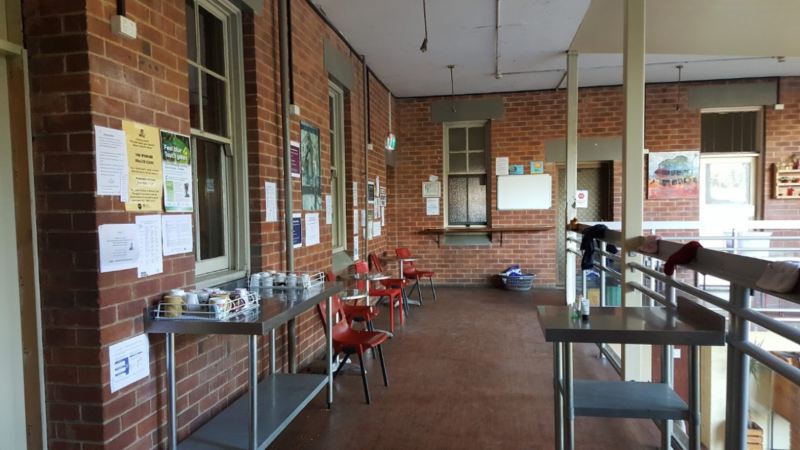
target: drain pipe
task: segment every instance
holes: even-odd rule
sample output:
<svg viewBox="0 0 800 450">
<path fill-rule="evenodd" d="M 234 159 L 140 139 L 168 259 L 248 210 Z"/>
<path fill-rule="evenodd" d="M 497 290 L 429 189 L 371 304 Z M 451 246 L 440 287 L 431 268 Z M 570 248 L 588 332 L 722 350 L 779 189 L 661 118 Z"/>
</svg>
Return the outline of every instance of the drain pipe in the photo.
<svg viewBox="0 0 800 450">
<path fill-rule="evenodd" d="M 363 79 L 364 85 L 363 89 L 364 95 L 364 137 L 365 141 L 364 154 L 365 158 L 364 173 L 365 185 L 364 183 L 365 201 L 365 217 L 368 217 L 368 213 L 370 208 L 368 191 L 369 175 L 369 141 L 370 137 L 369 110 L 369 74 L 365 54 L 361 58 L 363 69 Z M 365 229 L 364 241 L 365 247 L 364 255 L 365 261 L 369 262 L 369 229 Z M 368 220 L 365 226 L 370 227 L 373 226 Z"/>
<path fill-rule="evenodd" d="M 282 128 L 282 136 L 284 171 L 284 177 L 285 241 L 286 267 L 287 273 L 294 271 L 293 235 L 293 199 L 292 192 L 290 126 L 291 128 L 290 103 L 291 99 L 289 55 L 290 55 L 288 13 L 287 0 L 278 0 L 279 16 L 280 72 L 281 88 Z M 295 344 L 296 340 L 296 324 L 294 318 L 287 323 L 288 355 L 289 373 L 296 373 L 297 365 Z"/>
</svg>

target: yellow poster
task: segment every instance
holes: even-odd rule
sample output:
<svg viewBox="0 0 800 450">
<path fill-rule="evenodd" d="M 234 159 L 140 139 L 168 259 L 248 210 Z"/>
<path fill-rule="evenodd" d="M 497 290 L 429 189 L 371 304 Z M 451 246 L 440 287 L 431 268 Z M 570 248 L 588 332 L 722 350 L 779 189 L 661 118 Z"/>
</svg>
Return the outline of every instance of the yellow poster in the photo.
<svg viewBox="0 0 800 450">
<path fill-rule="evenodd" d="M 128 200 L 126 204 L 126 211 L 162 211 L 163 174 L 162 169 L 162 157 L 160 149 L 160 136 L 158 128 L 123 120 L 122 127 L 126 135 L 128 162 Z"/>
</svg>

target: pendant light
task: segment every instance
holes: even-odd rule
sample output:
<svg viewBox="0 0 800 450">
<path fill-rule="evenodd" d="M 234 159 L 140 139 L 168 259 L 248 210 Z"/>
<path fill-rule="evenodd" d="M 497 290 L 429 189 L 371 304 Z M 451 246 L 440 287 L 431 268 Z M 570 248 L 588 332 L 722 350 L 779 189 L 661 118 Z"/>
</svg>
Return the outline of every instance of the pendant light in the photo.
<svg viewBox="0 0 800 450">
<path fill-rule="evenodd" d="M 452 110 L 453 113 L 457 112 L 456 111 L 455 102 L 454 87 L 453 70 L 455 66 L 453 65 L 448 65 L 449 71 L 450 69 L 451 88 Z"/>
<path fill-rule="evenodd" d="M 681 80 L 682 70 L 684 66 L 682 65 L 677 65 L 676 67 L 678 70 L 678 82 L 677 86 L 676 103 L 676 111 L 680 111 L 681 89 L 680 91 L 681 84 Z"/>
<path fill-rule="evenodd" d="M 426 0 L 423 0 L 423 10 L 424 24 L 425 36 L 422 44 L 420 48 L 420 51 L 424 53 L 428 50 L 427 45 L 428 47 L 428 36 L 427 21 Z"/>
</svg>

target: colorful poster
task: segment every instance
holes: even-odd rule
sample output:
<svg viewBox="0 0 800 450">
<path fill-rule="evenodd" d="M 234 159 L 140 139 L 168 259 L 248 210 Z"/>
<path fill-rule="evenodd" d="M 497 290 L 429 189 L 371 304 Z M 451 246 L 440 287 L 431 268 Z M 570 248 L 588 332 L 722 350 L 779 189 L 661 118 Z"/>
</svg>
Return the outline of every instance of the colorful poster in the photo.
<svg viewBox="0 0 800 450">
<path fill-rule="evenodd" d="M 122 127 L 126 135 L 128 163 L 128 200 L 125 206 L 127 211 L 162 211 L 163 176 L 162 159 L 160 148 L 159 130 L 154 127 L 123 120 Z"/>
<path fill-rule="evenodd" d="M 291 141 L 290 145 L 291 161 L 291 176 L 295 178 L 300 178 L 301 174 L 300 151 L 300 143 L 295 141 Z"/>
<path fill-rule="evenodd" d="M 695 199 L 699 197 L 699 188 L 698 183 L 700 171 L 700 153 L 696 151 L 686 152 L 649 152 L 648 157 L 648 199 L 652 200 L 659 199 Z"/>
<path fill-rule="evenodd" d="M 544 173 L 544 162 L 542 161 L 532 161 L 530 164 L 530 168 L 531 174 L 540 174 Z"/>
<path fill-rule="evenodd" d="M 163 163 L 164 195 L 164 204 L 166 212 L 193 212 L 193 193 L 191 153 L 191 138 L 187 136 L 161 130 L 161 144 Z"/>
<path fill-rule="evenodd" d="M 302 198 L 303 210 L 322 210 L 321 166 L 320 130 L 306 123 L 301 122 L 301 168 L 302 172 L 301 176 Z"/>
</svg>

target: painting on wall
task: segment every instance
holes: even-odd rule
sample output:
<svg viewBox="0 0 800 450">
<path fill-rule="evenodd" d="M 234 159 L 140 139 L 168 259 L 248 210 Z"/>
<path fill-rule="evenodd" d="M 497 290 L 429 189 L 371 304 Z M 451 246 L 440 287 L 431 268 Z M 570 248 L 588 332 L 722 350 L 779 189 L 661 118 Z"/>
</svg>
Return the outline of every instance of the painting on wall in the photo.
<svg viewBox="0 0 800 450">
<path fill-rule="evenodd" d="M 301 121 L 301 174 L 302 200 L 303 210 L 321 210 L 322 206 L 320 146 L 320 134 L 319 129 Z"/>
<path fill-rule="evenodd" d="M 648 162 L 648 199 L 652 200 L 663 199 L 696 199 L 699 195 L 700 152 L 696 151 L 686 152 L 650 152 Z"/>
</svg>

